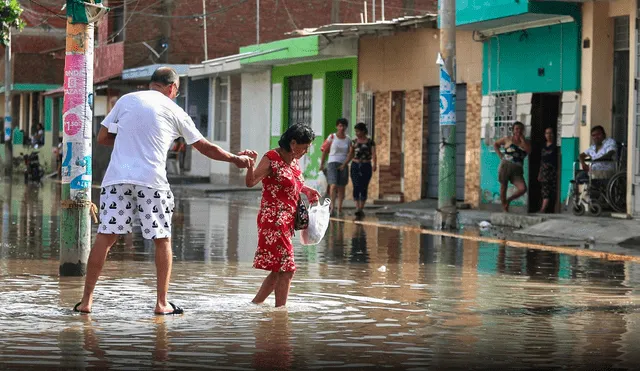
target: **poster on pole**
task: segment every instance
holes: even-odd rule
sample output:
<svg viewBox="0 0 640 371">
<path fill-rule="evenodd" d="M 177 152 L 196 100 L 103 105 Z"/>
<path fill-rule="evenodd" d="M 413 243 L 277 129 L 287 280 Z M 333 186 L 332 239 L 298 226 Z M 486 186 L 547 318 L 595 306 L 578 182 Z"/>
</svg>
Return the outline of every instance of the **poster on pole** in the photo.
<svg viewBox="0 0 640 371">
<path fill-rule="evenodd" d="M 12 123 L 12 117 L 10 116 L 5 116 L 4 119 L 4 128 L 5 142 L 7 142 L 11 141 Z"/>
<path fill-rule="evenodd" d="M 456 125 L 455 91 L 456 87 L 452 80 L 450 73 L 447 71 L 445 63 L 441 55 L 438 54 L 437 64 L 440 66 L 440 125 L 443 126 Z"/>
<path fill-rule="evenodd" d="M 71 199 L 77 199 L 86 198 L 91 185 L 92 171 L 91 144 L 93 115 L 92 111 L 93 87 L 93 25 L 71 25 L 68 29 L 67 52 L 65 58 L 64 85 L 64 102 L 62 119 L 63 127 L 63 147 L 62 182 L 70 185 Z"/>
</svg>

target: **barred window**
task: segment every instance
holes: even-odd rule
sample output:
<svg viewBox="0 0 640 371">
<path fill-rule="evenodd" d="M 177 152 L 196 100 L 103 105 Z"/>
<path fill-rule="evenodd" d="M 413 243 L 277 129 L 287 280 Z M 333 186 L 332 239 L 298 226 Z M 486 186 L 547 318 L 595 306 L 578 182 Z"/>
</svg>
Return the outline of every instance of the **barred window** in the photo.
<svg viewBox="0 0 640 371">
<path fill-rule="evenodd" d="M 303 123 L 311 126 L 312 116 L 311 117 L 312 88 L 312 75 L 305 75 L 303 76 L 288 77 L 289 97 L 289 126 L 298 123 Z"/>
</svg>

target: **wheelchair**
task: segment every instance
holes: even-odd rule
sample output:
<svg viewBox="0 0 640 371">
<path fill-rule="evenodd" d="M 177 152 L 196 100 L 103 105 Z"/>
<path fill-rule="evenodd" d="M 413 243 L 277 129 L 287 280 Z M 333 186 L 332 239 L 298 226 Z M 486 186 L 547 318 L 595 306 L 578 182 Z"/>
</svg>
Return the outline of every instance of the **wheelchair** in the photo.
<svg viewBox="0 0 640 371">
<path fill-rule="evenodd" d="M 626 211 L 626 184 L 627 180 L 626 161 L 626 146 L 620 142 L 617 146 L 617 154 L 615 158 L 610 160 L 587 159 L 585 162 L 590 165 L 590 170 L 586 172 L 580 170 L 579 161 L 575 161 L 573 165 L 574 177 L 569 188 L 569 193 L 566 201 L 565 208 L 571 203 L 572 213 L 577 216 L 582 216 L 587 212 L 593 216 L 600 216 L 605 208 L 616 212 L 622 213 Z M 597 163 L 614 163 L 613 170 L 593 170 L 591 165 Z"/>
</svg>

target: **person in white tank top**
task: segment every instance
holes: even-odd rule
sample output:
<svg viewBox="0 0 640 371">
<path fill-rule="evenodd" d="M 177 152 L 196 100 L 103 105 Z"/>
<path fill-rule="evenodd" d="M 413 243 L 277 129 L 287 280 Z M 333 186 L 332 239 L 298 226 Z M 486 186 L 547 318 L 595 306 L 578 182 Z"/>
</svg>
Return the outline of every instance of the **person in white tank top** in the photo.
<svg viewBox="0 0 640 371">
<path fill-rule="evenodd" d="M 332 201 L 331 206 L 332 213 L 337 202 L 338 213 L 341 214 L 345 195 L 345 188 L 348 182 L 349 176 L 348 166 L 341 167 L 347 158 L 349 152 L 351 139 L 346 133 L 348 125 L 348 120 L 344 118 L 339 118 L 336 123 L 337 131 L 329 136 L 325 143 L 321 161 L 320 170 L 325 172 L 325 163 L 327 164 L 326 169 L 326 175 L 329 186 L 329 195 Z"/>
</svg>

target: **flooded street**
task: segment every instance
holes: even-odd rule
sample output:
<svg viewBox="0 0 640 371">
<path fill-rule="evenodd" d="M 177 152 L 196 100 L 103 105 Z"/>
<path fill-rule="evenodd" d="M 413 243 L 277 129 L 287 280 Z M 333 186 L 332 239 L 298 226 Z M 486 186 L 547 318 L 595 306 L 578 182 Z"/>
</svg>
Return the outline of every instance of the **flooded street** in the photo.
<svg viewBox="0 0 640 371">
<path fill-rule="evenodd" d="M 0 185 L 2 215 L 0 255 L 0 331 L 0 368 L 198 369 L 209 368 L 230 370 L 261 369 L 414 369 L 437 368 L 492 369 L 512 367 L 536 369 L 579 368 L 637 368 L 640 357 L 640 267 L 635 263 L 616 262 L 442 237 L 349 222 L 333 222 L 321 245 L 303 247 L 295 237 L 297 270 L 286 309 L 275 309 L 273 296 L 262 306 L 249 303 L 267 273 L 251 267 L 257 239 L 256 220 L 259 192 L 228 193 L 205 199 L 182 197 L 178 188 L 173 231 L 174 261 L 169 299 L 185 309 L 185 315 L 172 317 L 154 316 L 155 273 L 153 244 L 142 240 L 139 234 L 120 242 L 112 249 L 96 289 L 92 315 L 77 315 L 70 310 L 82 297 L 83 277 L 59 277 L 59 185 L 49 181 L 41 187 L 5 182 Z"/>
</svg>

